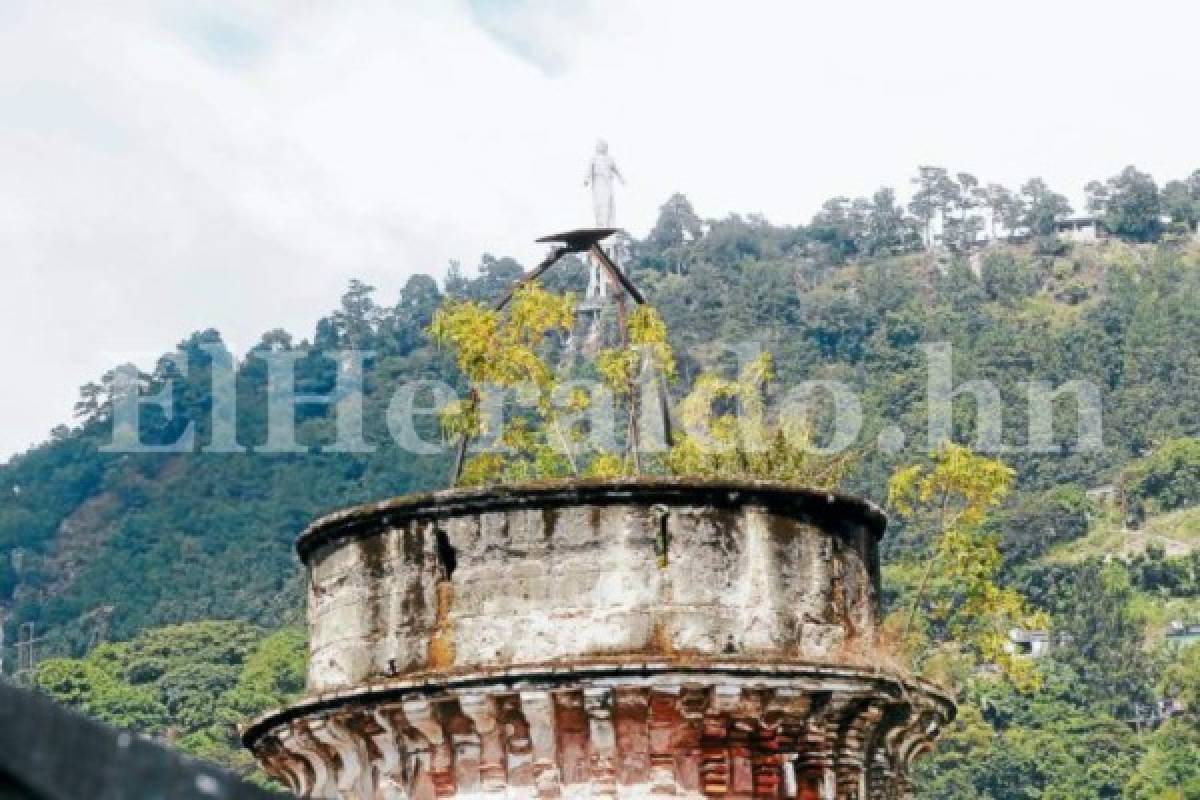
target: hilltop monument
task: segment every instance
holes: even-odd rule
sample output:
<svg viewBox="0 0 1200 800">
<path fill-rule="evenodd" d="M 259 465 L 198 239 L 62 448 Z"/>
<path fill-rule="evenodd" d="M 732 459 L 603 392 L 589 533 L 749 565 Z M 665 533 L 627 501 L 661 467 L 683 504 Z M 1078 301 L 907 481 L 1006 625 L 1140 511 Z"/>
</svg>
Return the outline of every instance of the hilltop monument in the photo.
<svg viewBox="0 0 1200 800">
<path fill-rule="evenodd" d="M 607 142 L 601 138 L 596 144 L 596 148 L 583 184 L 591 189 L 596 228 L 615 227 L 614 180 L 624 183 L 624 179 L 611 155 L 609 155 Z"/>
<path fill-rule="evenodd" d="M 608 150 L 608 143 L 604 140 L 599 138 L 584 180 L 584 186 L 591 189 L 595 228 L 616 228 L 615 213 L 614 181 L 624 182 L 624 178 Z M 586 299 L 603 300 L 607 298 L 608 283 L 601 264 L 593 257 L 589 257 L 589 280 Z"/>
</svg>

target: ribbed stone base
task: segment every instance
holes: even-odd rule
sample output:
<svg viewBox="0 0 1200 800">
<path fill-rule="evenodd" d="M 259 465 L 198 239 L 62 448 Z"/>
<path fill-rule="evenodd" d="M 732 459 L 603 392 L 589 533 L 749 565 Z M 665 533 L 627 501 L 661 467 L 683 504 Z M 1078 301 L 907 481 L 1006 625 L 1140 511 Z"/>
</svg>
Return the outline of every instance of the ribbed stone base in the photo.
<svg viewBox="0 0 1200 800">
<path fill-rule="evenodd" d="M 911 797 L 908 769 L 955 713 L 951 701 L 934 688 L 865 669 L 798 664 L 712 663 L 697 665 L 640 662 L 635 664 L 583 664 L 397 681 L 318 697 L 260 718 L 246 728 L 243 738 L 266 770 L 303 797 L 355 800 L 458 798 L 661 797 L 788 798 L 876 800 Z"/>
</svg>

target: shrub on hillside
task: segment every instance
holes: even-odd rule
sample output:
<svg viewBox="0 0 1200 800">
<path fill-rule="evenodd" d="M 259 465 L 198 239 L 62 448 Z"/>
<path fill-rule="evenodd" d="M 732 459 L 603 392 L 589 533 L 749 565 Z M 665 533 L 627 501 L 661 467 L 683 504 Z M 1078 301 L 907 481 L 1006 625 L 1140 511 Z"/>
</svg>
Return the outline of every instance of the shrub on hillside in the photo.
<svg viewBox="0 0 1200 800">
<path fill-rule="evenodd" d="M 1088 517 L 1091 507 L 1082 488 L 1073 484 L 1068 484 L 1034 494 L 1017 495 L 1015 502 L 996 517 L 994 524 L 1001 535 L 1001 549 L 1008 564 L 1027 562 L 1039 556 L 1057 544 L 1083 537 L 1087 533 Z"/>
<path fill-rule="evenodd" d="M 1200 504 L 1200 438 L 1186 437 L 1168 441 L 1149 455 L 1133 463 L 1125 469 L 1122 479 L 1128 512 L 1136 522 L 1147 516 Z"/>
</svg>

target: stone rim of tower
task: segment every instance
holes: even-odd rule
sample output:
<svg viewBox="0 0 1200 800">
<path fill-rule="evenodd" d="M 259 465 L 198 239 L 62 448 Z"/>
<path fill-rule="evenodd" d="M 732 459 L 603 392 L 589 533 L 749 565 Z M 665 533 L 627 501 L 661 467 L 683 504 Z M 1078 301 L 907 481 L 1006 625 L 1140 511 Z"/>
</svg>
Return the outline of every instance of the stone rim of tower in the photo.
<svg viewBox="0 0 1200 800">
<path fill-rule="evenodd" d="M 650 476 L 638 476 L 625 478 L 567 479 L 444 489 L 430 492 L 414 493 L 344 508 L 319 517 L 302 531 L 295 542 L 296 552 L 307 566 L 309 557 L 324 545 L 377 533 L 382 525 L 414 518 L 429 519 L 445 516 L 520 508 L 597 503 L 624 503 L 693 502 L 726 507 L 757 505 L 793 514 L 865 523 L 879 542 L 885 531 L 889 517 L 877 504 L 855 495 L 772 480 Z"/>
</svg>

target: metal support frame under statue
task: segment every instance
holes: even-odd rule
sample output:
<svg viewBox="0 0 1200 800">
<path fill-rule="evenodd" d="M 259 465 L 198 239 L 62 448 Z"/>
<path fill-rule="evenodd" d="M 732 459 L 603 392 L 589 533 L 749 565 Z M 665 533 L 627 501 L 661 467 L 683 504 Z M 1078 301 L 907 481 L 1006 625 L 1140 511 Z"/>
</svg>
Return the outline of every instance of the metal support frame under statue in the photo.
<svg viewBox="0 0 1200 800">
<path fill-rule="evenodd" d="M 638 305 L 645 305 L 645 298 L 636 286 L 600 245 L 602 241 L 617 232 L 617 228 L 582 228 L 540 237 L 535 241 L 556 245 L 537 267 L 517 281 L 495 306 L 495 311 L 502 311 L 519 289 L 539 279 L 566 255 L 587 253 L 604 268 L 614 291 L 618 315 L 618 327 L 621 345 L 628 346 L 628 330 L 626 304 L 626 295 Z M 658 375 L 658 391 L 665 443 L 669 448 L 673 441 L 665 381 L 660 371 Z M 461 477 L 471 439 L 469 435 L 463 434 L 458 442 L 450 483 L 455 485 Z M 634 459 L 635 469 L 640 471 L 639 445 L 640 435 L 635 414 L 631 414 L 628 449 Z M 471 396 L 473 402 L 478 402 L 478 393 L 472 387 Z"/>
</svg>

